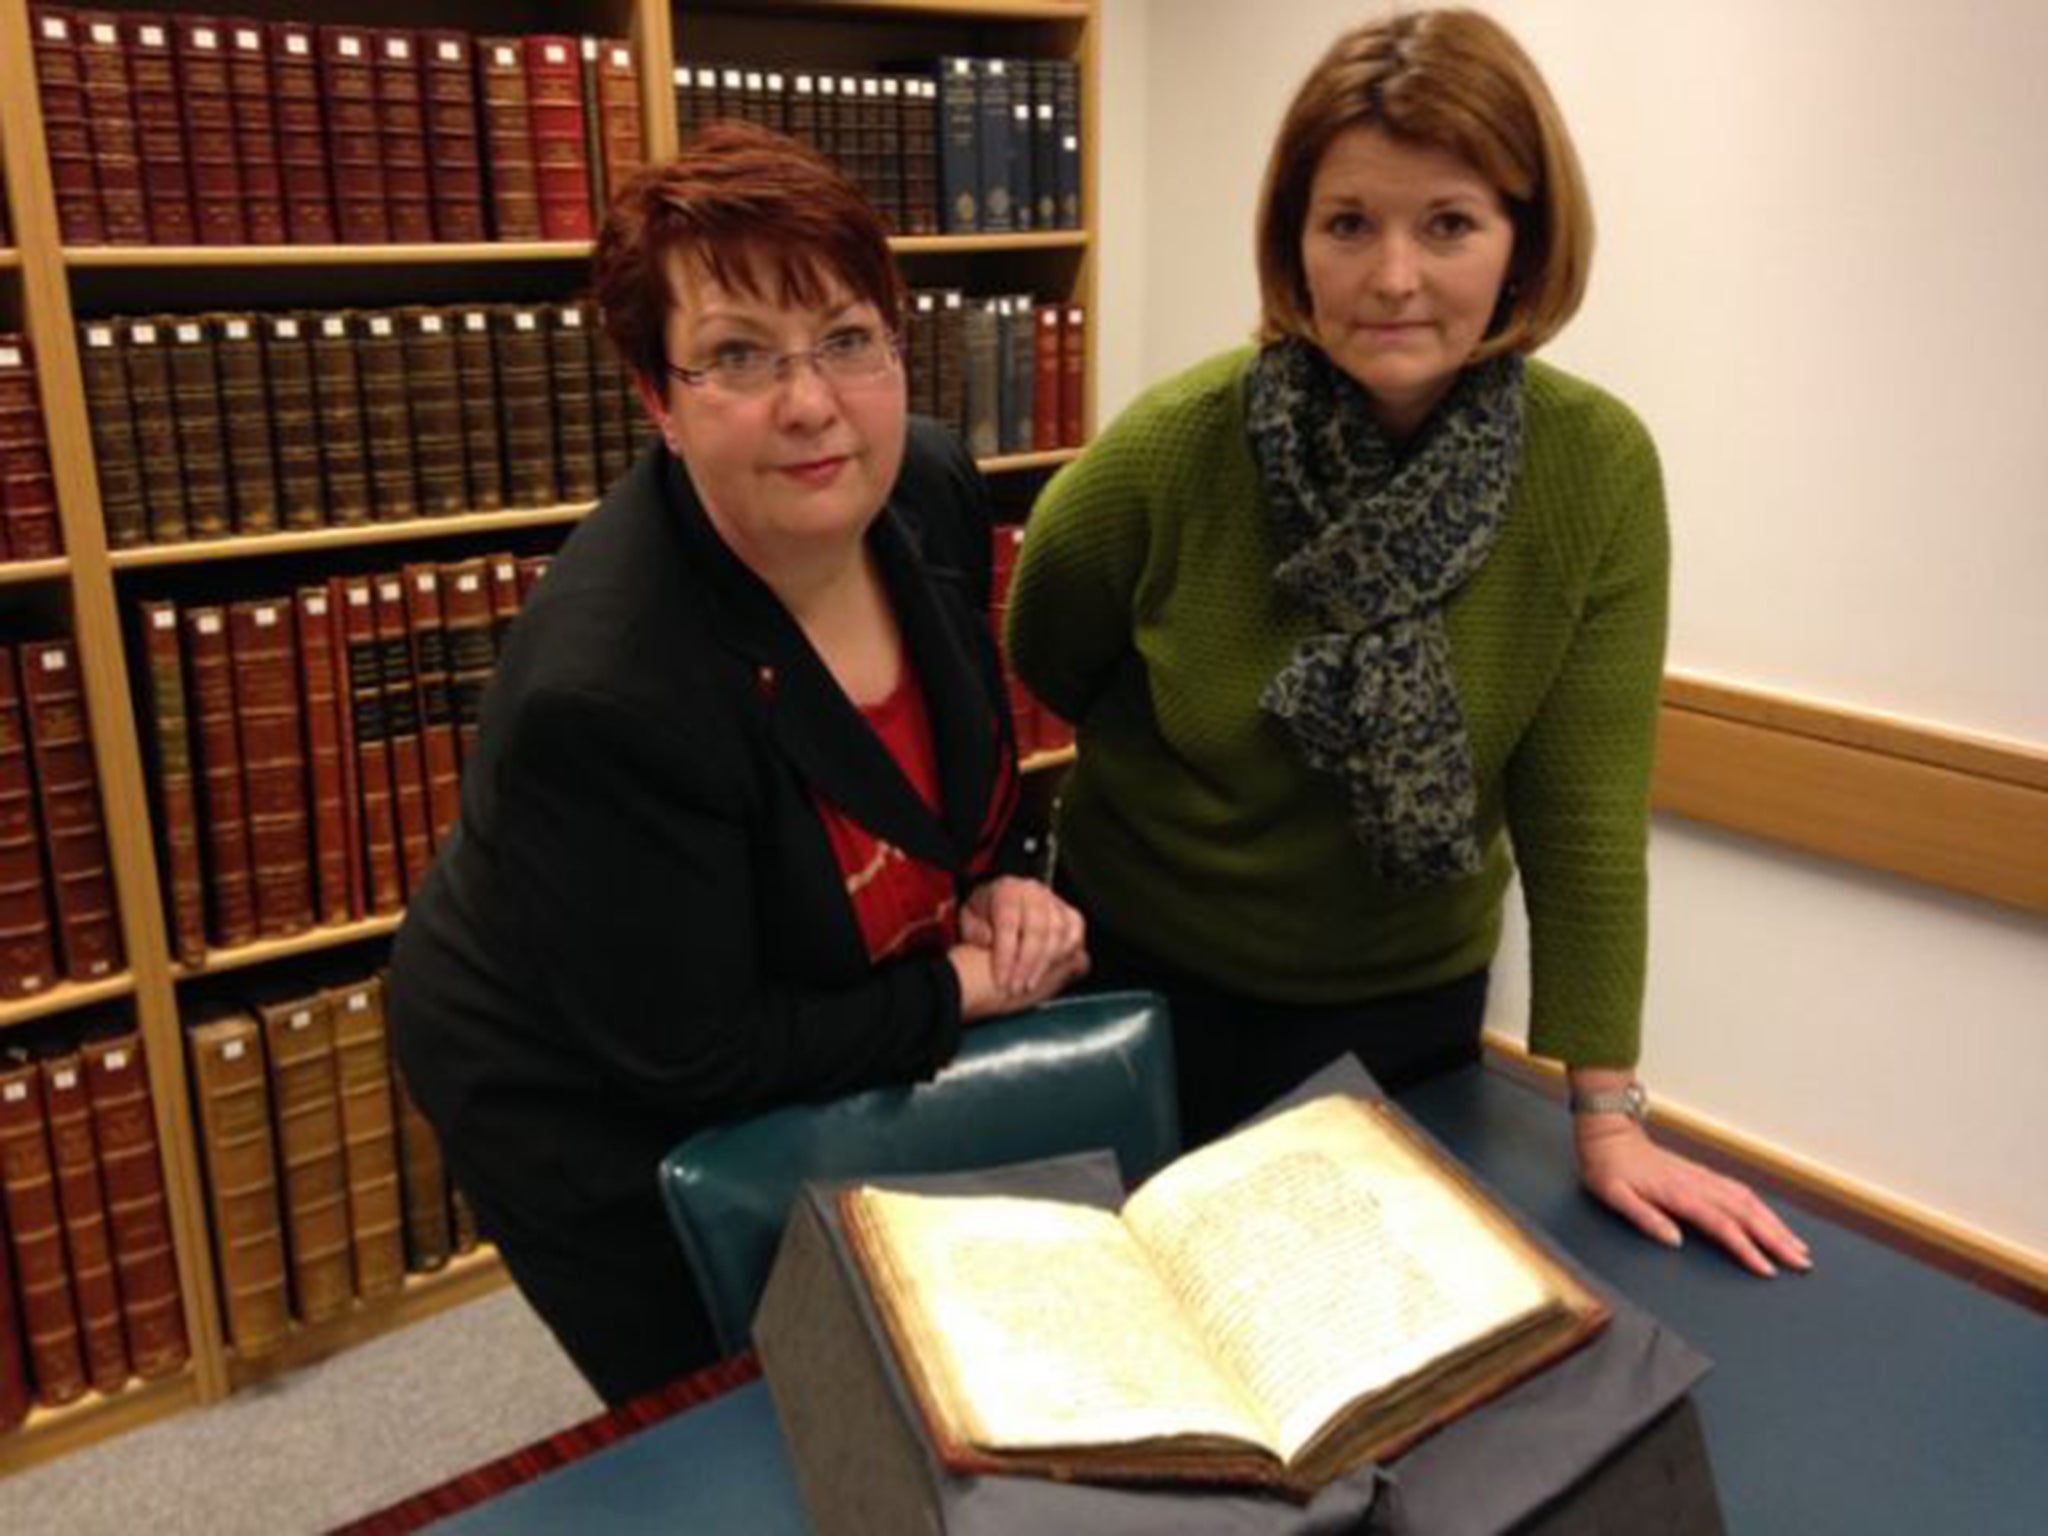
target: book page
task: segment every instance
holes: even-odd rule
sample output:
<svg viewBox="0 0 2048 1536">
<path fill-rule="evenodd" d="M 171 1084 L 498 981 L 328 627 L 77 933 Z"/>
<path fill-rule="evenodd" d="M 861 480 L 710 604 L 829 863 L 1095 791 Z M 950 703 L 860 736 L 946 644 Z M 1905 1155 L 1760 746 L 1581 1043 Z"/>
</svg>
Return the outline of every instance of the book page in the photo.
<svg viewBox="0 0 2048 1536">
<path fill-rule="evenodd" d="M 1217 1372 L 1173 1300 L 1112 1212 L 1055 1202 L 1001 1197 L 938 1197 L 862 1189 L 852 1198 L 857 1245 L 882 1266 L 876 1301 L 910 1330 L 935 1387 L 955 1404 L 956 1430 L 983 1449 L 1014 1450 L 1120 1443 L 1183 1435 L 1226 1436 L 1265 1446 L 1271 1431 L 1231 1382 Z"/>
<path fill-rule="evenodd" d="M 1550 1304 L 1549 1288 L 1376 1111 L 1356 1100 L 1334 1096 L 1298 1108 L 1190 1154 L 1148 1182 L 1125 1206 L 1124 1220 L 1202 1331 L 1212 1353 L 1237 1376 L 1278 1425 L 1277 1449 L 1291 1459 L 1339 1409 L 1362 1394 L 1397 1383 L 1452 1349 L 1511 1324 Z"/>
</svg>

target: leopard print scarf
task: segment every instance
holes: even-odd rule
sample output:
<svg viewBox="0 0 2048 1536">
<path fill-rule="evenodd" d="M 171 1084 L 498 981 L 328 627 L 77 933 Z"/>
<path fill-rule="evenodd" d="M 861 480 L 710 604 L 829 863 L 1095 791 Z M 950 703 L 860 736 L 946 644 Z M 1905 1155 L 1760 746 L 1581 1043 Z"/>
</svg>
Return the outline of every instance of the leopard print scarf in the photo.
<svg viewBox="0 0 2048 1536">
<path fill-rule="evenodd" d="M 1260 704 L 1288 727 L 1308 764 L 1343 777 L 1355 831 L 1376 877 L 1411 888 L 1475 874 L 1486 854 L 1477 837 L 1477 790 L 1443 615 L 1443 604 L 1481 568 L 1502 526 L 1521 465 L 1523 359 L 1509 355 L 1466 369 L 1405 454 L 1378 426 L 1364 390 L 1310 343 L 1291 337 L 1265 347 L 1250 372 L 1247 426 L 1283 552 L 1272 575 L 1282 592 L 1308 609 L 1320 626 L 1267 685 Z"/>
</svg>

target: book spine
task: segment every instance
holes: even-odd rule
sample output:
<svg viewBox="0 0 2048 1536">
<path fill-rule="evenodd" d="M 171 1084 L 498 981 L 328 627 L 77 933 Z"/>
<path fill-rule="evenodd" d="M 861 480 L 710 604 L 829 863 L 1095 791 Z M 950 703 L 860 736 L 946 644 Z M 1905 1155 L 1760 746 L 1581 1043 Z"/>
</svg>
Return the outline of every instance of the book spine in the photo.
<svg viewBox="0 0 2048 1536">
<path fill-rule="evenodd" d="M 487 166 L 491 222 L 498 240 L 531 241 L 543 238 L 524 50 L 519 38 L 483 37 L 476 41 L 484 146 Z"/>
<path fill-rule="evenodd" d="M 357 316 L 354 329 L 374 518 L 379 521 L 410 519 L 420 514 L 405 357 L 397 317 L 388 312 L 370 311 Z"/>
<path fill-rule="evenodd" d="M 152 239 L 133 94 L 118 16 L 106 11 L 79 12 L 74 21 L 81 81 L 85 97 L 94 173 L 106 242 L 115 245 L 144 245 Z"/>
<path fill-rule="evenodd" d="M 270 315 L 261 328 L 261 343 L 269 392 L 268 407 L 275 453 L 279 521 L 288 530 L 306 530 L 325 525 L 325 493 L 322 477 L 322 448 L 312 352 L 306 319 L 298 315 Z"/>
<path fill-rule="evenodd" d="M 378 142 L 391 239 L 398 242 L 427 243 L 435 240 L 423 76 L 418 35 L 408 29 L 384 29 L 375 33 L 373 77 Z"/>
<path fill-rule="evenodd" d="M 306 792 L 306 757 L 302 738 L 292 605 L 279 600 L 234 601 L 227 610 L 238 738 L 248 822 L 258 937 L 268 938 L 303 932 L 315 919 Z"/>
<path fill-rule="evenodd" d="M 963 358 L 965 381 L 966 442 L 972 455 L 978 459 L 994 456 L 1000 451 L 1000 374 L 998 317 L 992 300 L 978 299 L 967 303 L 963 324 Z"/>
<path fill-rule="evenodd" d="M 548 240 L 587 240 L 593 237 L 591 174 L 585 143 L 585 129 L 577 42 L 572 37 L 537 35 L 523 39 L 534 170 L 542 235 Z"/>
<path fill-rule="evenodd" d="M 1061 446 L 1079 448 L 1086 440 L 1086 405 L 1088 338 L 1088 320 L 1085 306 L 1070 303 L 1065 308 L 1060 341 L 1061 366 L 1060 419 Z"/>
<path fill-rule="evenodd" d="M 240 202 L 247 239 L 256 244 L 284 244 L 291 238 L 285 198 L 274 91 L 270 65 L 270 34 L 259 22 L 236 20 L 222 24 L 226 33 L 228 84 L 240 184 Z"/>
<path fill-rule="evenodd" d="M 407 895 L 416 893 L 432 862 L 433 844 L 426 763 L 421 735 L 421 712 L 412 661 L 403 582 L 397 574 L 373 577 L 373 617 L 383 689 L 389 758 L 401 863 Z"/>
<path fill-rule="evenodd" d="M 981 207 L 981 230 L 985 232 L 1007 232 L 1017 228 L 1015 190 L 1011 184 L 1013 84 L 1007 60 L 996 58 L 975 59 L 977 112 L 976 121 Z"/>
<path fill-rule="evenodd" d="M 445 630 L 440 578 L 433 564 L 420 563 L 406 566 L 402 574 L 403 598 L 419 706 L 421 750 L 426 782 L 429 825 L 434 849 L 442 849 L 453 834 L 460 812 L 460 753 L 452 695 L 452 670 Z"/>
<path fill-rule="evenodd" d="M 896 234 L 909 234 L 913 226 L 908 211 L 905 123 L 904 119 L 905 83 L 901 77 L 891 75 L 877 78 L 880 101 L 879 134 L 877 173 L 881 177 L 889 227 Z"/>
<path fill-rule="evenodd" d="M 226 452 L 215 350 L 208 326 L 197 318 L 170 321 L 168 357 L 180 457 L 183 466 L 185 514 L 190 536 L 200 539 L 224 537 L 232 531 Z"/>
<path fill-rule="evenodd" d="M 317 405 L 317 433 L 327 497 L 326 521 L 339 527 L 371 521 L 370 469 L 365 441 L 364 408 L 357 353 L 350 313 L 328 312 L 312 317 L 310 350 Z"/>
<path fill-rule="evenodd" d="M 0 512 L 0 555 L 17 559 L 45 558 L 61 552 L 54 484 L 28 343 L 17 334 L 0 335 Z"/>
<path fill-rule="evenodd" d="M 193 741 L 196 745 L 203 820 L 210 939 L 215 946 L 232 947 L 253 942 L 258 932 L 251 847 L 242 778 L 231 660 L 226 615 L 220 607 L 198 606 L 182 610 Z"/>
<path fill-rule="evenodd" d="M 1021 231 L 1036 228 L 1037 197 L 1034 176 L 1035 164 L 1034 151 L 1035 119 L 1029 84 L 1029 61 L 1007 61 L 1010 74 L 1012 91 L 1008 165 L 1006 180 L 1011 192 L 1014 226 Z"/>
<path fill-rule="evenodd" d="M 443 1268 L 451 1256 L 451 1234 L 449 1224 L 448 1183 L 438 1143 L 431 1126 L 406 1088 L 403 1075 L 394 1061 L 390 1068 L 393 1101 L 395 1108 L 408 1269 L 423 1272 Z"/>
<path fill-rule="evenodd" d="M 264 348 L 253 315 L 229 314 L 210 318 L 215 339 L 219 394 L 236 533 L 263 533 L 277 530 L 280 522 L 279 487 L 272 444 L 271 391 L 265 368 Z"/>
<path fill-rule="evenodd" d="M 464 429 L 456 338 L 448 316 L 439 310 L 415 307 L 398 313 L 421 514 L 433 516 L 457 514 L 465 507 Z"/>
<path fill-rule="evenodd" d="M 198 239 L 170 29 L 164 15 L 131 13 L 123 15 L 122 40 L 128 59 L 135 122 L 151 241 L 159 244 L 190 245 Z"/>
<path fill-rule="evenodd" d="M 1063 360 L 1061 351 L 1062 305 L 1046 302 L 1035 309 L 1036 340 L 1033 353 L 1035 376 L 1031 447 L 1037 451 L 1049 451 L 1061 447 L 1061 409 Z"/>
<path fill-rule="evenodd" d="M 950 289 L 941 291 L 938 299 L 936 363 L 936 415 L 964 442 L 967 436 L 966 331 L 966 302 L 963 293 Z"/>
<path fill-rule="evenodd" d="M 580 306 L 584 328 L 591 335 L 589 385 L 595 409 L 599 486 L 607 488 L 629 470 L 635 451 L 633 417 L 638 413 L 632 392 L 623 379 L 625 369 L 609 339 L 602 334 L 596 305 L 586 302 Z"/>
<path fill-rule="evenodd" d="M 604 181 L 600 212 L 614 200 L 627 181 L 646 163 L 645 138 L 639 83 L 639 67 L 634 44 L 617 38 L 600 40 L 597 74 L 598 137 L 603 153 Z"/>
<path fill-rule="evenodd" d="M 36 773 L 60 948 L 67 977 L 82 981 L 110 977 L 123 967 L 123 955 L 92 749 L 73 647 L 67 640 L 24 642 L 19 648 L 22 693 Z"/>
<path fill-rule="evenodd" d="M 120 324 L 119 337 L 124 359 L 134 422 L 149 540 L 155 543 L 183 542 L 190 536 L 185 503 L 185 483 L 179 456 L 178 422 L 173 396 L 166 322 L 152 317 Z"/>
<path fill-rule="evenodd" d="M 157 814 L 168 926 L 176 959 L 189 966 L 203 962 L 205 951 L 205 880 L 191 738 L 179 640 L 179 616 L 174 602 L 152 601 L 141 604 L 142 647 L 146 661 L 154 759 Z"/>
<path fill-rule="evenodd" d="M 148 541 L 147 516 L 133 410 L 129 398 L 127 372 L 115 326 L 102 320 L 81 324 L 79 356 L 94 452 L 101 505 L 110 549 L 138 547 Z"/>
<path fill-rule="evenodd" d="M 252 1018 L 236 1015 L 197 1025 L 187 1033 L 223 1310 L 229 1344 L 244 1358 L 258 1358 L 282 1345 L 290 1331 L 286 1259 L 279 1209 L 276 1158 L 260 1030 Z"/>
<path fill-rule="evenodd" d="M 1054 95 L 1057 147 L 1058 228 L 1079 230 L 1082 226 L 1082 148 L 1081 97 L 1078 65 L 1071 61 L 1054 61 Z"/>
<path fill-rule="evenodd" d="M 325 121 L 328 160 L 332 170 L 338 239 L 345 244 L 382 243 L 392 240 L 377 114 L 373 32 L 364 28 L 324 25 L 317 28 L 320 77 L 320 98 Z"/>
<path fill-rule="evenodd" d="M 37 4 L 30 7 L 31 36 L 44 132 L 58 216 L 60 238 L 66 245 L 98 245 L 106 243 L 106 229 L 100 206 L 94 163 L 92 129 L 73 18 L 69 9 Z"/>
<path fill-rule="evenodd" d="M 480 243 L 488 238 L 482 136 L 477 106 L 476 61 L 470 35 L 459 31 L 433 30 L 422 33 L 429 175 L 434 233 L 442 241 Z"/>
<path fill-rule="evenodd" d="M 364 1299 L 396 1293 L 402 1287 L 405 1270 L 405 1228 L 381 984 L 373 979 L 328 993 L 333 1025 L 356 1290 Z"/>
<path fill-rule="evenodd" d="M 268 1067 L 294 1310 L 301 1323 L 316 1323 L 346 1312 L 353 1301 L 353 1259 L 331 1007 L 321 995 L 260 1009 Z"/>
<path fill-rule="evenodd" d="M 371 580 L 364 577 L 336 578 L 334 598 L 341 642 L 340 657 L 346 680 L 345 726 L 352 741 L 358 812 L 362 829 L 363 901 L 365 915 L 395 913 L 404 906 L 405 888 L 400 857 L 384 682 Z"/>
<path fill-rule="evenodd" d="M 294 244 L 333 244 L 341 238 L 335 200 L 336 182 L 328 157 L 326 115 L 323 109 L 319 39 L 314 26 L 300 22 L 278 22 L 269 24 L 270 69 L 282 196 L 289 239 Z"/>
<path fill-rule="evenodd" d="M 244 244 L 248 239 L 226 40 L 217 20 L 179 15 L 171 25 L 181 113 L 185 135 L 197 238 L 204 245 Z"/>
<path fill-rule="evenodd" d="M 493 654 L 500 658 L 504 655 L 511 628 L 518 614 L 522 600 L 518 562 L 511 555 L 497 555 L 488 558 L 487 563 L 492 619 Z"/>
<path fill-rule="evenodd" d="M 495 663 L 488 572 L 482 559 L 471 559 L 443 566 L 441 575 L 451 697 L 459 755 L 465 763 L 471 758 L 480 727 L 482 703 Z"/>
<path fill-rule="evenodd" d="M 578 80 L 584 132 L 584 153 L 589 172 L 591 208 L 594 226 L 601 225 L 606 207 L 606 181 L 598 98 L 598 75 L 600 39 L 586 34 L 577 39 Z"/>
<path fill-rule="evenodd" d="M 0 1231 L 0 1433 L 17 1428 L 26 1418 L 33 1403 L 29 1366 L 13 1271 L 11 1245 Z"/>
<path fill-rule="evenodd" d="M 506 305 L 496 309 L 494 341 L 510 506 L 541 507 L 557 504 L 561 499 L 557 479 L 554 413 L 550 396 L 550 367 L 542 308 L 525 305 Z"/>
<path fill-rule="evenodd" d="M 906 135 L 908 165 L 906 193 L 914 235 L 939 234 L 944 204 L 941 189 L 939 80 L 920 76 L 912 80 Z"/>
<path fill-rule="evenodd" d="M 60 1406 L 81 1397 L 88 1388 L 77 1317 L 65 1253 L 38 1070 L 31 1062 L 0 1070 L 0 1197 L 4 1199 L 23 1323 L 37 1400 L 45 1406 Z"/>
<path fill-rule="evenodd" d="M 359 834 L 347 795 L 340 699 L 336 685 L 336 641 L 331 600 L 325 587 L 301 587 L 295 598 L 300 674 L 300 694 L 304 717 L 318 922 L 329 924 L 346 922 L 351 916 L 350 850 Z"/>
<path fill-rule="evenodd" d="M 937 317 L 938 295 L 930 290 L 918 290 L 910 293 L 905 330 L 905 361 L 909 409 L 914 413 L 929 417 L 937 417 Z"/>
<path fill-rule="evenodd" d="M 130 1360 L 138 1376 L 153 1380 L 179 1370 L 190 1356 L 154 1120 L 139 1034 L 132 1034 L 87 1040 L 80 1046 L 91 1103 Z"/>
<path fill-rule="evenodd" d="M 519 557 L 516 563 L 518 602 L 522 606 L 529 600 L 534 590 L 545 576 L 552 563 L 552 557 L 544 555 Z"/>
<path fill-rule="evenodd" d="M 599 492 L 596 410 L 591 380 L 591 341 L 583 308 L 570 304 L 550 307 L 546 336 L 550 384 L 548 393 L 553 407 L 561 494 L 564 501 L 579 502 L 594 500 Z"/>
<path fill-rule="evenodd" d="M 1002 318 L 1004 351 L 1006 362 L 1003 429 L 1003 452 L 1024 454 L 1032 449 L 1035 428 L 1036 336 L 1035 306 L 1029 296 L 1014 296 Z"/>
<path fill-rule="evenodd" d="M 47 883 L 42 854 L 43 835 L 14 655 L 10 647 L 0 646 L 0 998 L 35 995 L 53 985 L 59 975 Z"/>
<path fill-rule="evenodd" d="M 1057 113 L 1057 61 L 1037 60 L 1029 65 L 1032 122 L 1031 147 L 1034 228 L 1049 230 L 1062 227 L 1059 182 L 1059 139 Z"/>
<path fill-rule="evenodd" d="M 70 1052 L 43 1059 L 40 1064 L 53 1170 L 88 1379 L 93 1389 L 107 1395 L 119 1390 L 131 1374 L 123 1328 L 122 1307 L 111 1242 L 90 1102 L 79 1055 Z"/>
<path fill-rule="evenodd" d="M 455 338 L 465 474 L 465 504 L 470 511 L 498 510 L 505 505 L 505 475 L 496 362 L 492 338 L 492 316 L 488 309 L 469 307 L 447 312 Z"/>
</svg>

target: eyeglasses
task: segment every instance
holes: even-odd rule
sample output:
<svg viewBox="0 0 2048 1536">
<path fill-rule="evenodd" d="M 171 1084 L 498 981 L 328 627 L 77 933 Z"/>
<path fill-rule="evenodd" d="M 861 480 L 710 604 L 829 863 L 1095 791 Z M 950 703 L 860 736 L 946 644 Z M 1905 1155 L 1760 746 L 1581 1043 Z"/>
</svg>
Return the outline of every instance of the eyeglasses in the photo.
<svg viewBox="0 0 2048 1536">
<path fill-rule="evenodd" d="M 666 371 L 693 388 L 711 387 L 737 397 L 759 396 L 783 383 L 799 360 L 811 364 L 825 381 L 833 384 L 856 383 L 876 378 L 894 367 L 900 356 L 900 340 L 892 334 L 863 326 L 848 326 L 834 331 L 813 347 L 779 353 L 747 341 L 730 341 L 719 344 L 705 363 L 696 367 L 665 363 Z"/>
</svg>

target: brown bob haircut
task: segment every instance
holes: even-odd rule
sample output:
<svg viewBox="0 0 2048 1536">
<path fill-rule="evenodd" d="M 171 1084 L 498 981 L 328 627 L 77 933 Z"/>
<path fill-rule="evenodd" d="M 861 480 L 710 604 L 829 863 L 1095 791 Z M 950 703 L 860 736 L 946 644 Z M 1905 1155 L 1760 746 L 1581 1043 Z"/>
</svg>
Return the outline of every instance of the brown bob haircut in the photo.
<svg viewBox="0 0 2048 1536">
<path fill-rule="evenodd" d="M 820 307 L 840 288 L 875 306 L 892 334 L 902 327 L 903 289 L 882 221 L 852 181 L 833 164 L 793 138 L 747 123 L 724 121 L 704 127 L 675 158 L 634 175 L 613 202 L 598 241 L 594 263 L 594 292 L 607 334 L 623 360 L 658 389 L 665 384 L 667 318 L 680 297 L 674 286 L 676 257 L 730 292 L 785 306 Z"/>
<path fill-rule="evenodd" d="M 1363 25 L 1341 36 L 1303 82 L 1287 112 L 1270 155 L 1257 222 L 1257 258 L 1262 301 L 1261 340 L 1294 335 L 1314 340 L 1302 252 L 1312 184 L 1327 149 L 1340 134 L 1357 127 L 1379 128 L 1398 141 L 1452 152 L 1477 170 L 1500 193 L 1514 224 L 1515 242 L 1503 307 L 1473 361 L 1513 351 L 1531 353 L 1562 329 L 1582 302 L 1593 244 L 1592 214 L 1580 165 L 1557 105 L 1531 59 L 1499 23 L 1468 9 L 1411 12 Z"/>
</svg>

